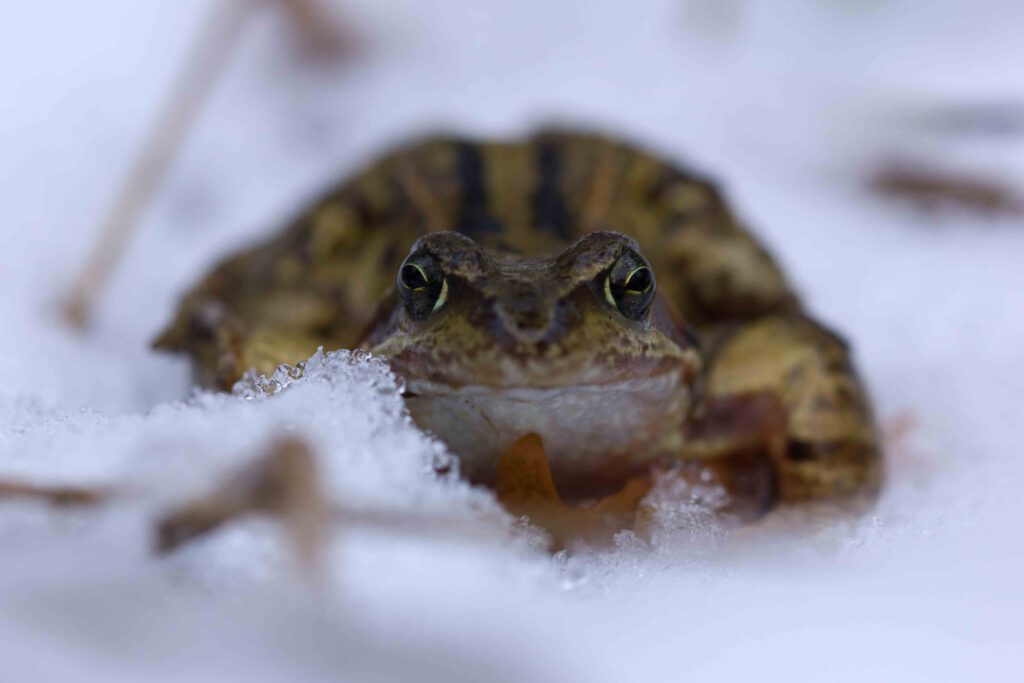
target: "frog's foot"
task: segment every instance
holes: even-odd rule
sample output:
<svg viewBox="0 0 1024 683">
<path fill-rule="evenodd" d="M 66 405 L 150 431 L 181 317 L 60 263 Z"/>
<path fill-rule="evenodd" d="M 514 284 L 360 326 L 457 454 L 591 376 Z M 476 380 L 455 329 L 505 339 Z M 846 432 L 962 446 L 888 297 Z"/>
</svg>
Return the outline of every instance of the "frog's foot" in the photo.
<svg viewBox="0 0 1024 683">
<path fill-rule="evenodd" d="M 283 522 L 300 564 L 308 571 L 314 567 L 321 545 L 328 509 L 319 488 L 315 459 L 307 443 L 290 437 L 275 443 L 263 457 L 234 475 L 211 492 L 165 514 L 158 522 L 155 543 L 158 552 L 165 553 L 212 531 L 228 521 L 254 513 L 275 515 Z"/>
<path fill-rule="evenodd" d="M 727 452 L 729 430 L 735 432 L 734 447 L 749 448 L 757 440 L 773 466 L 779 502 L 844 501 L 858 506 L 871 500 L 880 486 L 882 454 L 868 396 L 854 368 L 846 342 L 819 324 L 801 315 L 768 316 L 735 328 L 713 346 L 705 379 L 706 420 L 712 432 L 723 436 L 712 450 Z M 701 457 L 715 456 L 713 451 Z M 774 400 L 777 410 L 769 407 Z"/>
<path fill-rule="evenodd" d="M 722 512 L 741 521 L 752 521 L 767 513 L 779 500 L 778 477 L 779 463 L 784 460 L 787 446 L 787 411 L 776 395 L 768 392 L 751 392 L 707 399 L 686 426 L 685 433 L 687 443 L 681 457 L 684 464 L 694 464 L 701 477 L 711 479 L 726 492 L 727 500 Z"/>
<path fill-rule="evenodd" d="M 530 522 L 544 529 L 550 535 L 552 549 L 556 550 L 565 547 L 574 539 L 594 544 L 608 543 L 616 532 L 634 527 L 640 503 L 652 487 L 652 476 L 633 477 L 620 490 L 587 506 L 575 506 L 565 503 L 555 488 L 547 456 L 540 435 L 528 434 L 518 440 L 503 454 L 498 463 L 496 489 L 499 501 L 513 515 L 527 517 Z"/>
<path fill-rule="evenodd" d="M 725 520 L 745 521 L 761 515 L 767 508 L 766 500 L 772 469 L 762 454 L 745 451 L 723 455 L 711 461 L 688 460 L 656 463 L 646 475 L 631 477 L 618 491 L 585 505 L 570 505 L 560 496 L 553 482 L 548 460 L 541 438 L 534 433 L 517 440 L 503 455 L 498 463 L 496 491 L 500 502 L 513 515 L 527 517 L 531 523 L 545 530 L 551 538 L 551 550 L 559 550 L 578 540 L 593 546 L 608 545 L 619 531 L 630 530 L 646 538 L 657 521 L 661 501 L 672 507 L 688 503 L 698 505 L 710 514 Z"/>
</svg>

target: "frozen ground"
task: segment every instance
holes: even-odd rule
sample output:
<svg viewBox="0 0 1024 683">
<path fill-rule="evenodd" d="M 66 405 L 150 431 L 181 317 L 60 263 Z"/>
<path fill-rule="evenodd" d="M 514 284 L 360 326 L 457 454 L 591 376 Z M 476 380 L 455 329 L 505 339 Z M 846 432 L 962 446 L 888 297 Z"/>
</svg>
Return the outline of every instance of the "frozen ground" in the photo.
<svg viewBox="0 0 1024 683">
<path fill-rule="evenodd" d="M 362 37 L 362 56 L 340 71 L 304 69 L 294 58 L 274 13 L 259 16 L 121 266 L 88 337 L 65 331 L 54 312 L 208 3 L 63 2 L 44 0 L 10 7 L 0 28 L 0 474 L 44 482 L 117 483 L 131 493 L 100 512 L 70 513 L 10 502 L 0 506 L 0 680 L 582 680 L 1019 680 L 1024 661 L 1022 382 L 1024 378 L 1024 227 L 1019 217 L 991 221 L 968 215 L 923 216 L 872 200 L 860 182 L 871 162 L 903 155 L 1021 180 L 1022 135 L 960 136 L 910 125 L 938 107 L 1015 102 L 1021 92 L 1023 4 L 1006 0 L 879 3 L 849 0 L 748 3 L 684 2 L 418 2 L 350 0 L 342 9 Z M 789 268 L 812 309 L 851 337 L 885 426 L 911 420 L 912 429 L 893 444 L 886 490 L 872 515 L 788 532 L 725 533 L 710 524 L 680 532 L 669 518 L 651 546 L 625 536 L 611 553 L 552 559 L 536 550 L 485 492 L 428 475 L 427 462 L 445 454 L 405 419 L 390 379 L 378 364 L 339 358 L 274 398 L 190 395 L 185 363 L 151 354 L 146 343 L 169 316 L 178 293 L 226 250 L 270 229 L 319 187 L 393 141 L 430 127 L 509 135 L 551 118 L 614 128 L 715 174 Z M 164 506 L 207 487 L 212 477 L 252 457 L 274 434 L 305 433 L 317 446 L 329 496 L 338 503 L 418 520 L 409 526 L 339 526 L 318 585 L 299 582 L 276 525 L 260 520 L 237 524 L 167 559 L 150 554 L 149 523 Z"/>
</svg>

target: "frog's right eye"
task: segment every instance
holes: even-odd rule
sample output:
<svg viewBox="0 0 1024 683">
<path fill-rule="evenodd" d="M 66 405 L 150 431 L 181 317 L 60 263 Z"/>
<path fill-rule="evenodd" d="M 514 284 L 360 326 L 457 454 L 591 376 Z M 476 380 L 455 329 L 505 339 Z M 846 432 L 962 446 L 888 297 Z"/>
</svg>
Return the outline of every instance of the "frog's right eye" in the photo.
<svg viewBox="0 0 1024 683">
<path fill-rule="evenodd" d="M 399 270 L 397 281 L 398 292 L 410 316 L 417 320 L 425 319 L 430 313 L 439 309 L 443 306 L 447 298 L 448 287 L 446 279 L 435 259 L 427 253 L 418 253 L 409 256 Z"/>
</svg>

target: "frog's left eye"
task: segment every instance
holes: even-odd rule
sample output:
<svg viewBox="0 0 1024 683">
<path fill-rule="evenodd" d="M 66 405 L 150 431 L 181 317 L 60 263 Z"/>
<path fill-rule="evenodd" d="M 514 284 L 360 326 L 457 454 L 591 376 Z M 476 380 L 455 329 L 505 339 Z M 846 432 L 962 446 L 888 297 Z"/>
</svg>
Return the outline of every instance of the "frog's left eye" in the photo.
<svg viewBox="0 0 1024 683">
<path fill-rule="evenodd" d="M 417 253 L 409 256 L 400 268 L 397 280 L 398 292 L 409 314 L 416 320 L 421 320 L 442 307 L 447 300 L 448 286 L 447 281 L 435 259 L 427 253 Z"/>
<path fill-rule="evenodd" d="M 655 296 L 655 282 L 653 272 L 645 258 L 635 251 L 626 250 L 607 273 L 604 287 L 605 299 L 625 316 L 633 320 L 640 320 L 645 317 Z"/>
</svg>

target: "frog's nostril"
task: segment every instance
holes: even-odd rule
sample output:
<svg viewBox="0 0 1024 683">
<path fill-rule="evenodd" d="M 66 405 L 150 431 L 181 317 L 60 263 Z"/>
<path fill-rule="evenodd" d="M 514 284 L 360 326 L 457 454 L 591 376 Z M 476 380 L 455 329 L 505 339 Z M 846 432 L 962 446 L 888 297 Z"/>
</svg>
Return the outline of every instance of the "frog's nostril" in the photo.
<svg viewBox="0 0 1024 683">
<path fill-rule="evenodd" d="M 520 330 L 534 330 L 546 328 L 548 323 L 547 316 L 543 315 L 540 311 L 526 311 L 524 312 L 518 312 L 513 321 L 513 325 Z"/>
<path fill-rule="evenodd" d="M 518 299 L 499 303 L 496 308 L 499 320 L 506 333 L 519 342 L 535 342 L 541 340 L 546 334 L 550 326 L 552 317 L 550 312 L 536 302 L 531 302 Z"/>
</svg>

